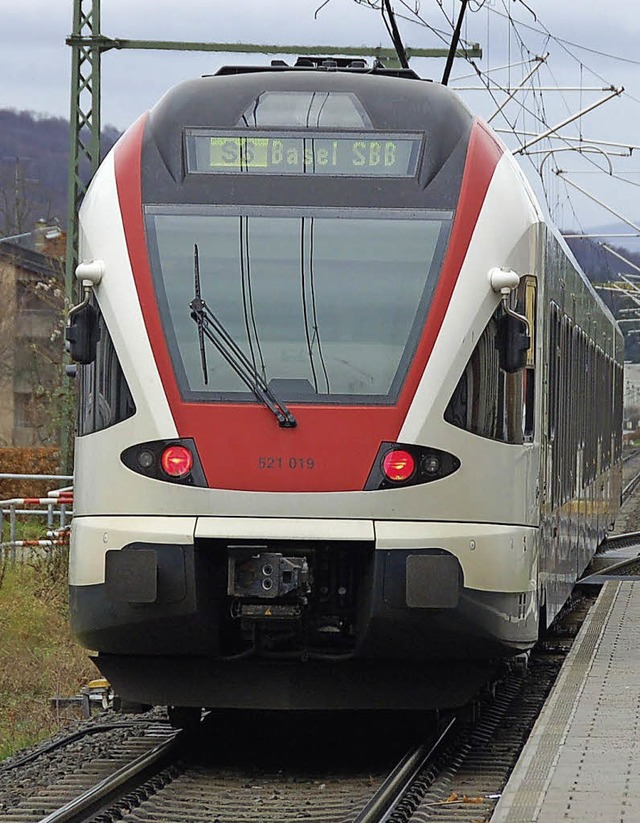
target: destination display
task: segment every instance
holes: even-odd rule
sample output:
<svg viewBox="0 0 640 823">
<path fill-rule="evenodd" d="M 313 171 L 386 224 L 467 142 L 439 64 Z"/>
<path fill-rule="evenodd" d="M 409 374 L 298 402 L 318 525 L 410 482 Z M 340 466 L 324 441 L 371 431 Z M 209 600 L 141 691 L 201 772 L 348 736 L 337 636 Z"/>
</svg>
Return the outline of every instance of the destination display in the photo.
<svg viewBox="0 0 640 823">
<path fill-rule="evenodd" d="M 186 132 L 187 170 L 192 173 L 323 175 L 380 177 L 413 177 L 416 172 L 422 138 L 418 136 L 375 132 L 350 135 L 314 132 L 314 136 L 268 132 L 245 134 L 189 130 Z"/>
</svg>

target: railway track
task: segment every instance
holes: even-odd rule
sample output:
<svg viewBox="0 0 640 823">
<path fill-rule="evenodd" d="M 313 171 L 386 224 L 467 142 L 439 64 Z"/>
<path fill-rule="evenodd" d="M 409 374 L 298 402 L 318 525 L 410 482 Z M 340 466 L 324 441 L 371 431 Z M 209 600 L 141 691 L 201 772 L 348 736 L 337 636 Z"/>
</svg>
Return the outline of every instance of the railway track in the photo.
<svg viewBox="0 0 640 823">
<path fill-rule="evenodd" d="M 28 754 L 0 765 L 0 820 L 10 820 L 16 823 L 45 820 L 62 822 L 85 819 L 89 809 L 95 809 L 100 802 L 109 802 L 109 793 L 119 785 L 126 791 L 126 778 L 133 779 L 144 762 L 150 768 L 179 743 L 179 734 L 155 713 L 145 719 L 111 723 L 91 722 L 83 728 L 40 746 Z"/>
<path fill-rule="evenodd" d="M 623 482 L 622 499 L 623 503 L 630 498 L 640 482 L 640 449 L 633 449 L 623 456 Z"/>
<path fill-rule="evenodd" d="M 186 821 L 232 820 L 244 823 L 304 821 L 328 823 L 425 823 L 434 819 L 443 823 L 488 820 L 590 603 L 586 597 L 564 616 L 564 622 L 533 654 L 528 666 L 514 664 L 470 707 L 436 726 L 430 718 L 417 745 L 414 734 L 408 733 L 406 719 L 373 730 L 373 719 L 368 730 L 341 720 L 323 731 L 299 721 L 296 735 L 289 721 L 210 717 L 197 737 L 175 732 L 165 723 L 137 721 L 105 726 L 90 736 L 93 749 L 90 755 L 77 741 L 31 758 L 27 763 L 0 771 L 0 820 L 15 823 L 109 823 L 116 820 L 179 823 Z M 7 778 L 12 772 L 24 796 L 11 803 Z M 64 753 L 68 759 L 63 766 L 55 762 Z M 30 779 L 42 785 L 28 789 Z M 361 746 L 353 744 L 362 735 Z"/>
<path fill-rule="evenodd" d="M 339 725 L 332 729 L 305 728 L 306 720 L 295 726 L 270 716 L 265 719 L 210 716 L 195 737 L 171 729 L 165 718 L 156 714 L 111 722 L 100 721 L 0 766 L 0 820 L 15 823 L 106 823 L 113 820 L 169 823 L 216 820 L 264 823 L 269 820 L 368 823 L 424 823 L 431 820 L 461 823 L 488 819 L 594 595 L 582 594 L 568 607 L 550 635 L 533 651 L 527 668 L 521 660 L 506 668 L 493 686 L 471 708 L 450 719 L 422 718 L 423 735 L 400 733 L 395 723 L 373 733 L 370 727 L 360 748 L 348 738 L 362 733 Z M 630 499 L 640 479 L 638 453 L 625 463 L 625 497 Z"/>
<path fill-rule="evenodd" d="M 630 559 L 636 553 L 640 553 L 640 495 L 635 494 L 640 482 L 640 449 L 634 449 L 623 458 L 623 471 L 622 510 L 616 522 L 616 527 L 610 536 L 605 539 L 600 546 L 592 564 L 594 572 L 602 572 L 610 565 L 611 569 Z"/>
<path fill-rule="evenodd" d="M 83 823 L 94 819 L 102 810 L 109 814 L 110 809 L 117 805 L 120 799 L 142 789 L 147 781 L 152 781 L 157 785 L 162 783 L 162 773 L 165 767 L 170 767 L 182 740 L 183 732 L 176 731 L 149 750 L 144 752 L 112 773 L 42 818 L 41 823 Z"/>
<path fill-rule="evenodd" d="M 451 722 L 439 730 L 437 736 L 408 753 L 385 780 L 382 772 L 344 770 L 344 763 L 335 771 L 306 766 L 301 768 L 266 769 L 264 762 L 247 767 L 219 763 L 219 746 L 233 759 L 242 758 L 241 741 L 226 729 L 218 732 L 204 724 L 199 735 L 190 735 L 162 727 L 159 742 L 152 746 L 152 727 L 120 744 L 121 751 L 106 764 L 104 758 L 94 758 L 79 773 L 66 773 L 9 808 L 0 800 L 0 820 L 10 820 L 16 823 L 81 823 L 129 818 L 129 812 L 166 823 L 170 820 L 207 819 L 212 809 L 223 819 L 264 820 L 270 809 L 276 810 L 280 819 L 351 820 L 360 812 L 359 823 L 373 823 L 396 802 L 415 774 L 442 744 L 451 726 Z M 0 798 L 6 776 L 50 761 L 52 746 L 43 749 L 6 767 L 0 774 Z M 105 724 L 91 730 L 93 735 L 108 734 L 116 725 L 120 729 L 136 724 Z M 78 735 L 74 734 L 57 743 L 57 750 L 77 742 Z M 260 740 L 279 756 L 272 740 L 267 740 L 258 733 L 254 741 L 260 746 Z M 252 752 L 250 740 L 244 759 Z M 209 762 L 211 751 L 215 752 L 214 763 Z M 240 737 L 247 738 L 246 729 Z"/>
<path fill-rule="evenodd" d="M 75 776 L 67 773 L 13 806 L 0 811 L 0 819 L 21 823 L 106 823 L 113 820 L 182 823 L 186 820 L 228 820 L 256 823 L 272 820 L 371 823 L 419 820 L 480 820 L 489 813 L 560 664 L 556 659 L 552 665 L 535 663 L 536 677 L 516 666 L 470 711 L 459 712 L 456 717 L 421 719 L 425 727 L 417 742 L 411 717 L 363 725 L 340 721 L 304 729 L 298 721 L 298 736 L 292 736 L 291 718 L 283 722 L 271 716 L 267 726 L 252 718 L 208 717 L 198 736 L 185 736 L 153 723 L 141 734 L 132 734 L 105 766 L 104 757 L 91 760 Z M 38 757 L 28 767 L 36 768 Z M 0 798 L 3 787 L 0 773 Z"/>
<path fill-rule="evenodd" d="M 253 823 L 300 821 L 331 823 L 404 823 L 410 821 L 487 821 L 576 633 L 568 611 L 568 628 L 557 632 L 533 654 L 528 668 L 517 663 L 504 670 L 500 679 L 470 707 L 450 719 L 418 718 L 425 728 L 417 738 L 411 717 L 364 724 L 340 718 L 312 725 L 305 720 L 210 715 L 196 737 L 173 731 L 166 723 L 137 721 L 103 725 L 104 730 L 91 734 L 91 753 L 77 740 L 0 770 L 0 820 L 15 823 L 107 823 L 114 820 L 171 823 L 229 820 Z M 11 802 L 11 774 L 22 788 L 13 787 L 16 802 Z M 30 779 L 42 785 L 27 789 Z"/>
</svg>

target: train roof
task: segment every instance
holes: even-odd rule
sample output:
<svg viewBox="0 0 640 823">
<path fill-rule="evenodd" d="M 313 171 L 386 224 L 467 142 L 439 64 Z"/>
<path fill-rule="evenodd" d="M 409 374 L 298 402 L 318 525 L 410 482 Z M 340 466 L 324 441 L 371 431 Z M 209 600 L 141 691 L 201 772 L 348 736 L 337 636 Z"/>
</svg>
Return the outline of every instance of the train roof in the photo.
<svg viewBox="0 0 640 823">
<path fill-rule="evenodd" d="M 187 173 L 186 143 L 194 133 L 226 135 L 255 133 L 263 140 L 268 133 L 292 137 L 315 132 L 325 137 L 360 134 L 374 140 L 376 133 L 388 139 L 419 139 L 425 147 L 415 186 L 408 176 L 379 180 L 390 200 L 404 207 L 455 208 L 474 117 L 457 95 L 442 84 L 421 80 L 413 71 L 362 65 L 363 61 L 305 60 L 304 64 L 293 66 L 226 67 L 216 74 L 188 80 L 170 89 L 151 111 L 145 124 L 142 151 L 142 179 L 145 202 L 235 202 L 241 193 L 252 202 L 275 197 L 267 175 L 240 179 L 234 175 L 217 175 L 214 187 L 207 176 Z M 292 202 L 294 189 L 304 201 L 329 197 L 334 204 L 348 201 L 350 189 L 371 193 L 371 181 L 366 178 L 354 179 L 346 186 L 343 177 L 314 177 L 311 187 L 307 177 L 288 176 L 281 184 L 283 202 Z"/>
<path fill-rule="evenodd" d="M 257 127 L 299 127 L 299 123 L 269 122 L 255 117 L 256 103 L 263 100 L 262 95 L 318 93 L 327 92 L 352 97 L 363 118 L 347 117 L 342 121 L 334 114 L 339 108 L 346 113 L 346 106 L 335 107 L 333 120 L 330 115 L 331 106 L 324 108 L 322 116 L 315 125 L 320 128 L 361 129 L 432 132 L 438 143 L 456 141 L 469 132 L 474 117 L 457 95 L 446 87 L 434 82 L 422 80 L 411 70 L 361 65 L 363 61 L 330 60 L 315 64 L 312 58 L 305 58 L 305 62 L 290 66 L 279 64 L 264 66 L 225 66 L 217 74 L 186 81 L 169 90 L 152 110 L 151 125 L 154 132 L 167 134 L 177 128 L 194 127 L 232 128 Z M 253 119 L 250 123 L 245 119 L 249 111 Z"/>
<path fill-rule="evenodd" d="M 418 80 L 422 79 L 412 69 L 387 67 L 381 61 L 376 58 L 370 67 L 365 58 L 313 56 L 309 55 L 297 59 L 296 63 L 292 66 L 281 60 L 272 60 L 269 66 L 246 65 L 242 66 L 231 65 L 221 67 L 214 76 L 249 73 L 267 71 L 279 72 L 297 70 L 306 72 L 313 70 L 330 72 L 337 71 L 355 72 Z"/>
</svg>

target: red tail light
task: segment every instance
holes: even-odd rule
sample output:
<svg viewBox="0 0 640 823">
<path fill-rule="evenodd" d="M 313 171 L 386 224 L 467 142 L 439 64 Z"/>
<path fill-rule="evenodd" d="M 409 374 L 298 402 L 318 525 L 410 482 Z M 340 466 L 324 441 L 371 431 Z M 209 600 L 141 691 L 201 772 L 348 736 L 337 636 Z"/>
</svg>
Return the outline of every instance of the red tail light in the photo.
<svg viewBox="0 0 640 823">
<path fill-rule="evenodd" d="M 161 459 L 161 465 L 164 472 L 171 477 L 183 477 L 189 473 L 193 466 L 193 455 L 185 446 L 179 445 L 170 445 L 162 452 Z"/>
<path fill-rule="evenodd" d="M 402 482 L 407 480 L 413 476 L 416 465 L 413 456 L 407 451 L 398 449 L 394 449 L 386 454 L 383 459 L 382 466 L 383 471 L 386 478 L 394 482 Z"/>
<path fill-rule="evenodd" d="M 461 465 L 461 461 L 454 455 L 433 447 L 414 444 L 407 444 L 382 441 L 364 488 L 368 491 L 391 489 L 400 489 L 441 480 L 457 471 Z"/>
</svg>

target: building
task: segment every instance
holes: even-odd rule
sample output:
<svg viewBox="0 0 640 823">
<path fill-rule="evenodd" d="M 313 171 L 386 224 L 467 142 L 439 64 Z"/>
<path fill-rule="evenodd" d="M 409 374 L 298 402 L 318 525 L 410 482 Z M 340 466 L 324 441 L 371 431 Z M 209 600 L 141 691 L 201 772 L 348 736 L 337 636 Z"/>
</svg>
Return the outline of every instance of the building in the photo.
<svg viewBox="0 0 640 823">
<path fill-rule="evenodd" d="M 7 238 L 0 238 L 0 446 L 27 446 L 58 445 L 60 424 L 56 419 L 58 405 L 55 401 L 61 382 L 64 316 L 64 269 L 65 235 L 57 226 L 47 226 L 41 222 L 30 232 Z"/>
</svg>

